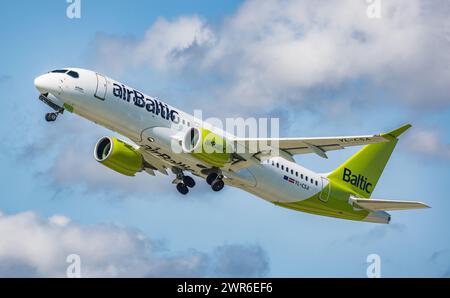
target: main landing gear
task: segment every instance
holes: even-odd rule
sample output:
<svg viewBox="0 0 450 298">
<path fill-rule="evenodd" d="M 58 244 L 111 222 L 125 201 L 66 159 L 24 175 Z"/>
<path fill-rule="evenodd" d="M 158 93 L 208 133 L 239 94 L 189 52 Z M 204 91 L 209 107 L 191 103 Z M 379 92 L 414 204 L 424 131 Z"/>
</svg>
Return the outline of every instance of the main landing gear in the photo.
<svg viewBox="0 0 450 298">
<path fill-rule="evenodd" d="M 189 193 L 189 189 L 195 187 L 196 184 L 194 179 L 190 176 L 184 175 L 182 170 L 177 168 L 172 168 L 173 173 L 177 176 L 172 183 L 176 185 L 177 191 L 183 195 L 187 195 Z M 212 190 L 216 192 L 220 191 L 224 188 L 225 184 L 223 180 L 223 176 L 219 169 L 218 173 L 217 171 L 211 172 L 207 175 L 206 179 L 207 183 L 211 186 Z"/>
<path fill-rule="evenodd" d="M 176 186 L 177 190 L 183 195 L 184 195 L 188 194 L 189 190 L 189 188 L 193 188 L 196 184 L 194 179 L 190 176 L 185 176 L 182 171 L 175 171 L 176 173 L 176 179 L 172 182 L 177 185 Z"/>
<path fill-rule="evenodd" d="M 209 185 L 211 185 L 212 190 L 216 192 L 217 192 L 223 189 L 225 184 L 224 183 L 223 179 L 223 175 L 219 174 L 215 172 L 211 172 L 207 177 L 206 180 Z"/>
</svg>

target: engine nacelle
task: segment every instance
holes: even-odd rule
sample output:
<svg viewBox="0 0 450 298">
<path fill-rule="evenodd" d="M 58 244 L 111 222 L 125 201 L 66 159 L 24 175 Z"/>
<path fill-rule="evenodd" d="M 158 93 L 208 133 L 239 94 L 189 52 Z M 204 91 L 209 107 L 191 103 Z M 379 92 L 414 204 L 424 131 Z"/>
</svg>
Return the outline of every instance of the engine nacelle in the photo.
<svg viewBox="0 0 450 298">
<path fill-rule="evenodd" d="M 127 176 L 135 176 L 136 173 L 143 170 L 143 158 L 141 153 L 136 150 L 133 146 L 123 141 L 113 137 L 104 137 L 98 141 L 95 147 L 94 156 L 98 162 L 115 171 Z"/>
<path fill-rule="evenodd" d="M 190 128 L 182 139 L 182 146 L 183 152 L 191 154 L 198 159 L 210 165 L 218 167 L 222 167 L 231 160 L 232 147 L 227 143 L 225 139 L 206 129 Z"/>
</svg>

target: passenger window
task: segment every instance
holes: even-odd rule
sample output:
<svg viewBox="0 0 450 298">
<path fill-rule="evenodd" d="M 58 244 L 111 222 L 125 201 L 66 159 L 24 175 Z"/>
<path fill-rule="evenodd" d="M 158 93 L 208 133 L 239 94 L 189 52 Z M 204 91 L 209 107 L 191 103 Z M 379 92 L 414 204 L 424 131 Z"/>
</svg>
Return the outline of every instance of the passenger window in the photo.
<svg viewBox="0 0 450 298">
<path fill-rule="evenodd" d="M 289 169 L 290 168 L 286 167 L 286 170 L 289 174 Z"/>
<path fill-rule="evenodd" d="M 293 176 L 294 172 L 291 168 L 291 173 Z"/>
<path fill-rule="evenodd" d="M 281 165 L 281 169 L 284 170 L 284 165 Z"/>
<path fill-rule="evenodd" d="M 317 187 L 318 185 L 318 181 L 316 179 L 315 184 Z"/>
<path fill-rule="evenodd" d="M 304 179 L 304 177 L 302 173 L 301 175 L 301 179 Z"/>
<path fill-rule="evenodd" d="M 309 177 L 305 176 L 305 179 L 308 183 L 308 178 Z"/>
<path fill-rule="evenodd" d="M 279 168 L 279 163 L 276 164 L 277 168 Z"/>
<path fill-rule="evenodd" d="M 295 172 L 296 176 L 297 178 L 298 176 L 298 172 Z"/>
<path fill-rule="evenodd" d="M 272 161 L 272 166 L 274 166 L 274 161 Z"/>
</svg>

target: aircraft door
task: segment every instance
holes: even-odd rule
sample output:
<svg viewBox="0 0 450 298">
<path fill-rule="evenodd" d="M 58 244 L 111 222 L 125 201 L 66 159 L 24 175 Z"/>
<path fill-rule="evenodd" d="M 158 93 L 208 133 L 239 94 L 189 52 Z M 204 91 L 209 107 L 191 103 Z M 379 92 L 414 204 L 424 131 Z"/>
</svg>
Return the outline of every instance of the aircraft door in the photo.
<svg viewBox="0 0 450 298">
<path fill-rule="evenodd" d="M 321 177 L 322 186 L 322 190 L 320 194 L 319 199 L 324 202 L 328 202 L 331 191 L 331 185 L 330 181 L 326 178 L 325 177 Z"/>
<path fill-rule="evenodd" d="M 97 73 L 96 75 L 97 79 L 97 85 L 95 93 L 95 97 L 101 100 L 105 100 L 107 91 L 107 80 L 104 76 Z"/>
</svg>

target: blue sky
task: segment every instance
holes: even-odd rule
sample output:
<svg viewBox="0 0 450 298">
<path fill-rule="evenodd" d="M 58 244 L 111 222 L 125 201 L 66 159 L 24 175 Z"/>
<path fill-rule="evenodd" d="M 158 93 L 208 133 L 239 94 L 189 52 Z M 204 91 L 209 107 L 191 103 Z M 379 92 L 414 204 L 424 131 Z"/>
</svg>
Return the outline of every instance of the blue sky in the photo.
<svg viewBox="0 0 450 298">
<path fill-rule="evenodd" d="M 65 255 L 78 252 L 85 261 L 85 274 L 95 276 L 213 276 L 366 277 L 366 256 L 376 252 L 382 259 L 382 276 L 450 276 L 450 243 L 446 230 L 450 223 L 446 184 L 449 179 L 450 148 L 449 97 L 447 91 L 450 75 L 446 67 L 450 59 L 450 27 L 445 13 L 449 8 L 446 2 L 411 1 L 408 5 L 395 1 L 385 3 L 381 20 L 366 20 L 366 1 L 315 5 L 308 1 L 214 1 L 82 1 L 82 18 L 75 20 L 66 17 L 67 1 L 9 2 L 0 12 L 2 48 L 0 62 L 2 156 L 0 215 L 0 276 L 60 276 L 65 274 Z M 239 190 L 227 188 L 221 193 L 213 193 L 202 183 L 187 197 L 180 198 L 168 177 L 152 177 L 142 174 L 134 179 L 124 177 L 96 164 L 91 150 L 98 138 L 112 133 L 74 115 L 65 114 L 54 124 L 45 123 L 43 116 L 49 109 L 38 101 L 32 79 L 40 74 L 60 66 L 79 66 L 100 71 L 188 111 L 201 107 L 207 116 L 227 117 L 231 115 L 280 117 L 283 136 L 309 136 L 361 134 L 384 132 L 410 121 L 414 126 L 400 141 L 372 197 L 425 201 L 433 209 L 393 213 L 393 223 L 388 226 L 339 220 L 295 212 L 276 207 Z M 299 156 L 295 159 L 304 166 L 320 172 L 332 170 L 354 153 L 356 149 L 330 153 L 327 161 L 314 156 Z M 352 39 L 353 31 L 365 37 L 363 42 Z"/>
</svg>

